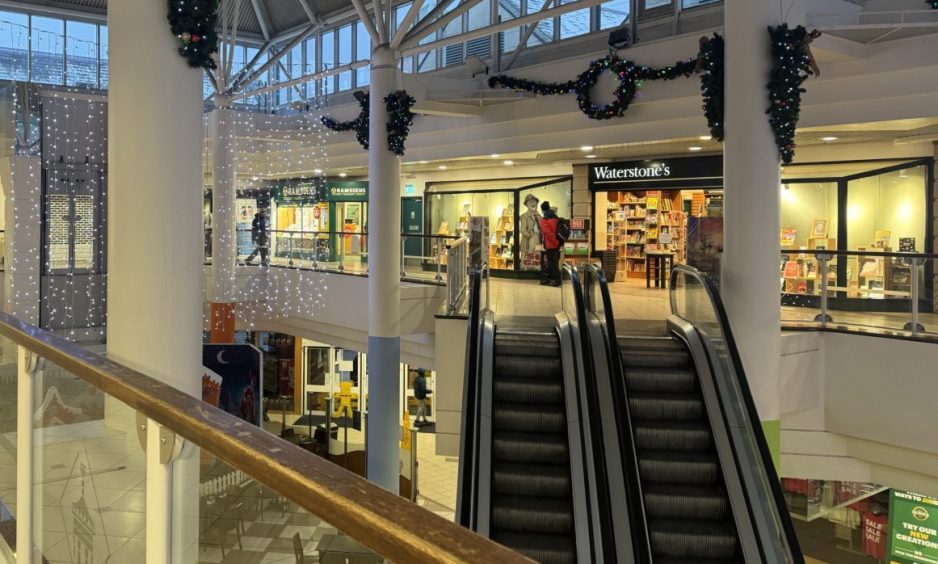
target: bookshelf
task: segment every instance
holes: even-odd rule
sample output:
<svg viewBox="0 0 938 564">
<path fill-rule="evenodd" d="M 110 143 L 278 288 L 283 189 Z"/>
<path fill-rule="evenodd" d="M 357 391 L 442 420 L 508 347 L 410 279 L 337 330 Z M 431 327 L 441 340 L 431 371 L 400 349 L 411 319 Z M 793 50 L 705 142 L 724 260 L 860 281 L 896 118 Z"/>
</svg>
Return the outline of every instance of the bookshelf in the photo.
<svg viewBox="0 0 938 564">
<path fill-rule="evenodd" d="M 515 237 L 514 214 L 511 206 L 507 206 L 505 211 L 498 219 L 494 231 L 490 234 L 489 255 L 489 263 L 492 269 L 514 269 L 514 251 Z"/>
<path fill-rule="evenodd" d="M 686 215 L 681 209 L 681 191 L 610 192 L 608 196 L 607 221 L 607 249 L 615 249 L 617 254 L 617 270 L 625 273 L 628 278 L 644 279 L 646 251 L 663 250 L 674 250 L 676 262 L 686 262 Z"/>
<path fill-rule="evenodd" d="M 571 235 L 564 245 L 564 260 L 578 266 L 588 264 L 590 257 L 590 219 L 583 217 L 575 217 L 570 219 Z"/>
</svg>

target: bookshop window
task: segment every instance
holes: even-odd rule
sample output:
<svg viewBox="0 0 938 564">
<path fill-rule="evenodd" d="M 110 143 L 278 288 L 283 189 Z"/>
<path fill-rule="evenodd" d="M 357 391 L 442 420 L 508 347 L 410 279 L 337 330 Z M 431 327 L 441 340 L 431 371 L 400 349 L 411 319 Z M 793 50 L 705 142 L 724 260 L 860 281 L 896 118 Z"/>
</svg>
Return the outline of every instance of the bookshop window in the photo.
<svg viewBox="0 0 938 564">
<path fill-rule="evenodd" d="M 924 251 L 927 213 L 926 198 L 926 182 L 927 170 L 925 166 L 914 167 L 853 180 L 848 183 L 847 204 L 847 243 L 849 249 L 873 249 L 906 250 Z"/>
<path fill-rule="evenodd" d="M 488 217 L 490 234 L 500 229 L 504 232 L 509 228 L 513 228 L 511 218 L 514 214 L 513 203 L 514 199 L 512 191 L 492 191 L 490 192 L 462 193 L 446 193 L 433 195 L 431 220 L 433 232 L 440 235 L 467 236 L 469 231 L 469 221 L 471 217 Z M 505 243 L 508 244 L 508 236 Z"/>
<path fill-rule="evenodd" d="M 838 226 L 838 184 L 834 182 L 811 182 L 807 183 L 789 183 L 782 185 L 780 192 L 781 214 L 781 248 L 814 248 L 837 249 L 836 238 Z"/>
</svg>

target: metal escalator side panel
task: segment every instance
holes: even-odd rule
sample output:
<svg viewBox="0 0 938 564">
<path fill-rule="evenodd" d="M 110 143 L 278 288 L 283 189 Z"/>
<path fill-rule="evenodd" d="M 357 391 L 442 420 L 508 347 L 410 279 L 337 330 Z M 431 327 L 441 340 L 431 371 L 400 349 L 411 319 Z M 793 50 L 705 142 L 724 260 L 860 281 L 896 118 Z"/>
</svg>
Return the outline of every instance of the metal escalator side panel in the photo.
<svg viewBox="0 0 938 564">
<path fill-rule="evenodd" d="M 480 390 L 477 423 L 479 441 L 478 460 L 474 470 L 477 474 L 476 480 L 478 491 L 475 501 L 476 505 L 476 521 L 474 530 L 485 537 L 490 535 L 491 518 L 493 423 L 493 396 L 495 341 L 496 326 L 494 313 L 487 309 L 482 315 L 480 331 L 480 354 L 479 358 Z"/>
<path fill-rule="evenodd" d="M 476 271 L 471 274 L 470 297 L 470 312 L 467 327 L 467 340 L 460 438 L 460 452 L 457 481 L 456 520 L 460 525 L 475 530 L 477 509 L 476 502 L 478 498 L 477 467 L 479 452 L 479 431 L 478 427 L 480 386 L 480 362 L 484 311 L 481 302 L 482 272 Z"/>
<path fill-rule="evenodd" d="M 602 562 L 601 550 L 596 553 L 600 546 L 600 533 L 596 486 L 589 468 L 590 453 L 588 420 L 583 415 L 584 402 L 582 398 L 584 394 L 580 387 L 581 379 L 578 374 L 582 367 L 582 353 L 576 328 L 565 314 L 561 313 L 555 316 L 563 374 L 567 424 L 575 533 L 577 552 L 577 561 L 581 563 Z"/>
<path fill-rule="evenodd" d="M 611 516 L 612 532 L 617 562 L 630 563 L 635 561 L 635 544 L 632 536 L 633 526 L 630 517 L 629 498 L 626 485 L 627 477 L 622 463 L 624 455 L 621 451 L 617 429 L 619 429 L 617 411 L 613 400 L 615 393 L 612 380 L 618 372 L 611 367 L 612 357 L 602 322 L 593 314 L 588 323 L 598 395 L 600 414 L 602 441 L 605 457 L 607 481 L 607 493 Z M 644 503 L 639 498 L 638 503 Z"/>
<path fill-rule="evenodd" d="M 733 436 L 741 430 L 738 424 L 727 419 L 711 361 L 712 355 L 708 353 L 708 342 L 701 338 L 696 328 L 691 324 L 675 315 L 668 318 L 668 327 L 687 347 L 697 374 L 705 407 L 707 419 L 710 423 L 714 445 L 717 455 L 739 540 L 740 551 L 744 562 L 751 563 L 764 562 L 768 563 L 783 562 L 763 554 L 763 549 L 756 533 L 755 519 L 759 517 L 753 514 L 750 506 L 751 496 L 747 494 L 745 484 L 741 473 L 745 471 L 736 453 Z"/>
</svg>

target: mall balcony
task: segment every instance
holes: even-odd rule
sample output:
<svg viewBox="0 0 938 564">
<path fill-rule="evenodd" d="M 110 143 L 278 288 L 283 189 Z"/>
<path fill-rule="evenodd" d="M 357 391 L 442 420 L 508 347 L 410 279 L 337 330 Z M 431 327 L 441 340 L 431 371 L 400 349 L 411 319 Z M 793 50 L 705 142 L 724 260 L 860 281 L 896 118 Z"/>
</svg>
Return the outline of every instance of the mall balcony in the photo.
<svg viewBox="0 0 938 564">
<path fill-rule="evenodd" d="M 316 0 L 219 1 L 213 63 L 188 64 L 203 36 L 170 28 L 164 4 L 134 0 L 25 0 L 0 7 L 0 163 L 3 311 L 0 315 L 0 562 L 750 562 L 936 562 L 938 384 L 935 162 L 938 142 L 938 4 L 916 0 L 625 0 L 330 3 Z M 791 142 L 779 143 L 766 115 L 772 46 L 766 27 L 784 23 L 822 32 L 792 45 L 809 69 Z M 569 224 L 556 272 L 551 271 L 549 203 Z M 573 94 L 541 95 L 589 74 L 592 61 L 607 61 L 625 74 L 601 72 Z M 702 111 L 701 87 L 719 73 L 720 127 Z M 698 64 L 716 34 L 725 39 L 725 66 Z M 408 98 L 414 121 L 388 105 Z M 183 0 L 179 14 L 211 3 Z"/>
</svg>

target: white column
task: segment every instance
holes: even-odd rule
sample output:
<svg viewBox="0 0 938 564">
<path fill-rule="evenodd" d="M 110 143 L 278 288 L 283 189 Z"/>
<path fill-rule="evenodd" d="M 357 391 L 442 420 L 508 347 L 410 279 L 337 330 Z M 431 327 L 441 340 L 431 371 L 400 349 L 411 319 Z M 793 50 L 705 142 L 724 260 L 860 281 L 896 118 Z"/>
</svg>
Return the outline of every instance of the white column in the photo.
<svg viewBox="0 0 938 564">
<path fill-rule="evenodd" d="M 13 156 L 4 160 L 0 169 L 0 183 L 3 187 L 5 195 L 4 205 L 6 219 L 4 297 L 4 311 L 30 324 L 39 325 L 39 312 L 41 269 L 40 243 L 42 239 L 40 218 L 41 212 L 42 187 L 41 183 L 42 171 L 41 159 L 37 157 L 23 157 Z"/>
<path fill-rule="evenodd" d="M 200 392 L 202 324 L 202 233 L 201 229 L 202 175 L 202 73 L 179 56 L 177 41 L 167 26 L 165 3 L 134 0 L 111 0 L 108 5 L 110 82 L 109 91 L 108 305 L 107 350 L 109 357 L 197 397 Z M 173 470 L 159 467 L 156 452 L 148 448 L 147 563 L 174 561 L 183 546 L 191 547 L 192 539 L 175 538 L 167 528 L 167 510 L 174 524 L 192 507 L 176 496 L 167 496 L 173 487 Z M 172 500 L 170 508 L 165 507 L 167 498 Z"/>
<path fill-rule="evenodd" d="M 368 404 L 368 443 L 367 464 L 368 478 L 390 491 L 397 492 L 399 488 L 400 395 L 399 384 L 400 340 L 400 160 L 387 148 L 387 112 L 382 99 L 396 88 L 396 67 L 392 51 L 384 44 L 375 48 L 371 60 L 369 164 L 368 249 L 369 277 Z"/>
<path fill-rule="evenodd" d="M 229 97 L 216 96 L 212 122 L 213 146 L 212 232 L 212 251 L 213 289 L 210 300 L 217 303 L 233 302 L 233 284 L 237 255 L 235 211 L 235 181 L 234 158 L 234 126 L 235 112 L 230 108 L 231 101 Z"/>
<path fill-rule="evenodd" d="M 780 213 L 779 195 L 780 177 L 778 151 L 764 110 L 768 104 L 766 86 L 770 70 L 770 41 L 766 26 L 779 24 L 778 2 L 774 0 L 727 0 L 724 8 L 726 45 L 726 101 L 724 160 L 725 193 L 724 206 L 724 242 L 722 294 L 759 414 L 767 431 L 776 433 L 780 412 L 779 388 L 780 336 L 779 239 Z M 769 444 L 777 446 L 777 437 L 769 436 Z"/>
</svg>

